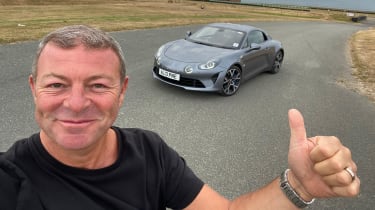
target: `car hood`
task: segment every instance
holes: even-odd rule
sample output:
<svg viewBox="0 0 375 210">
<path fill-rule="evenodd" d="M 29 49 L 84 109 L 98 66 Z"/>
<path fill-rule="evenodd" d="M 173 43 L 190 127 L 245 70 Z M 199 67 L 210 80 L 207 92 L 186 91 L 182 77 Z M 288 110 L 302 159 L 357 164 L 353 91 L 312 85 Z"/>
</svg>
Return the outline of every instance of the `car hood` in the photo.
<svg viewBox="0 0 375 210">
<path fill-rule="evenodd" d="M 206 62 L 211 59 L 221 57 L 233 52 L 233 50 L 204 45 L 202 44 L 195 43 L 182 39 L 173 42 L 165 48 L 164 55 L 170 59 L 178 61 L 193 63 L 196 62 L 200 63 L 202 62 Z"/>
</svg>

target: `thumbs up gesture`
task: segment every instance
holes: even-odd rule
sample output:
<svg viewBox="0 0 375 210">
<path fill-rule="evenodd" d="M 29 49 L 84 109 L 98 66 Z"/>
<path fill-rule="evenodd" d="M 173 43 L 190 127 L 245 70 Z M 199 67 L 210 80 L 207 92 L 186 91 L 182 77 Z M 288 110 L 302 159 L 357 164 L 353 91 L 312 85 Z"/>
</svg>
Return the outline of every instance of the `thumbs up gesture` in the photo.
<svg viewBox="0 0 375 210">
<path fill-rule="evenodd" d="M 357 171 L 357 167 L 352 159 L 350 150 L 342 144 L 338 138 L 333 136 L 316 136 L 311 138 L 307 138 L 303 118 L 300 112 L 295 109 L 290 109 L 288 115 L 291 135 L 288 158 L 288 162 L 290 170 L 288 177 L 292 185 L 299 194 L 306 200 L 311 200 L 312 198 L 343 197 L 352 197 L 359 194 L 360 180 L 356 175 Z"/>
</svg>

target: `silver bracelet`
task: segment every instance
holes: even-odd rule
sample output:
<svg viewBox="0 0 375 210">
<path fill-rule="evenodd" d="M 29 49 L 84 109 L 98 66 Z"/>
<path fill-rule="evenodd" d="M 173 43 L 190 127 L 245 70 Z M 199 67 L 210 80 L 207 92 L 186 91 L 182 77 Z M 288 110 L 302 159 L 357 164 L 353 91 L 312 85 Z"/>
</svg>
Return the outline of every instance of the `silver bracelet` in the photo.
<svg viewBox="0 0 375 210">
<path fill-rule="evenodd" d="M 287 169 L 281 174 L 280 179 L 280 187 L 287 197 L 293 204 L 299 208 L 304 208 L 308 206 L 314 202 L 315 200 L 315 198 L 310 201 L 306 201 L 301 198 L 295 190 L 291 187 L 287 177 L 289 169 Z"/>
</svg>

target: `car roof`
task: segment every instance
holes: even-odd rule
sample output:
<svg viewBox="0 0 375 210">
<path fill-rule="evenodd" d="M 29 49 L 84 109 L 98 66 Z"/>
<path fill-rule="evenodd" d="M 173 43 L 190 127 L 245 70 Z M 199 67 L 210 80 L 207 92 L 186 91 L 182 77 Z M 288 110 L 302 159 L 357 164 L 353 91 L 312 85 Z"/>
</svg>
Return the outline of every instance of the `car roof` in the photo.
<svg viewBox="0 0 375 210">
<path fill-rule="evenodd" d="M 213 23 L 206 25 L 208 26 L 219 27 L 233 29 L 233 30 L 246 31 L 251 31 L 255 29 L 259 30 L 261 29 L 248 25 L 237 24 L 231 23 Z"/>
</svg>

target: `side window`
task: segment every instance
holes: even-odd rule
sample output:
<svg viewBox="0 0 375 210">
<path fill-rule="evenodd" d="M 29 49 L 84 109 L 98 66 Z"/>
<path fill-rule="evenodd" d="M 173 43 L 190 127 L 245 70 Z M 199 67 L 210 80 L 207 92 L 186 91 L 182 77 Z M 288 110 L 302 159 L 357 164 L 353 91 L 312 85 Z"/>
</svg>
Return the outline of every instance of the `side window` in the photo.
<svg viewBox="0 0 375 210">
<path fill-rule="evenodd" d="M 263 42 L 267 39 L 265 34 L 263 32 L 259 31 L 253 31 L 249 33 L 248 38 L 248 45 L 249 47 L 251 43 L 254 43 L 259 44 Z"/>
</svg>

